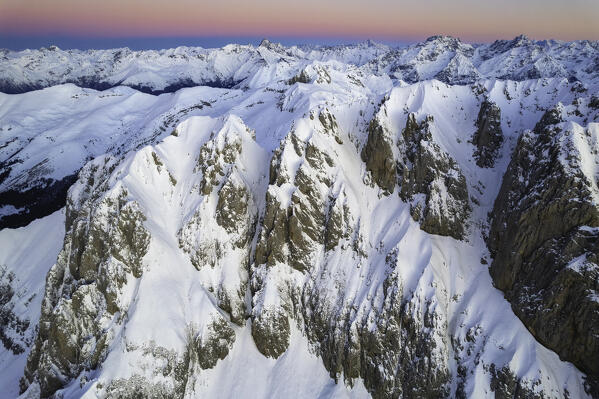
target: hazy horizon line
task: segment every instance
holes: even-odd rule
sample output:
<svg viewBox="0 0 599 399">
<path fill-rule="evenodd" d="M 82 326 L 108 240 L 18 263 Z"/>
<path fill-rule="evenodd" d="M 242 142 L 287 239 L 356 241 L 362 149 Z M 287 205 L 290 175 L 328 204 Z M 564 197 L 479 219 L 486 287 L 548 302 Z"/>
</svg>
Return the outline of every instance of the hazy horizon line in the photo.
<svg viewBox="0 0 599 399">
<path fill-rule="evenodd" d="M 370 40 L 377 43 L 399 47 L 424 41 L 431 37 L 438 36 L 454 37 L 465 43 L 476 44 L 492 43 L 497 40 L 511 40 L 521 35 L 521 34 L 506 38 L 471 40 L 463 39 L 458 36 L 441 34 L 422 37 L 408 37 L 399 38 L 352 36 L 302 36 L 258 35 L 180 36 L 113 36 L 49 35 L 17 35 L 0 33 L 0 48 L 16 51 L 54 46 L 64 49 L 91 50 L 95 49 L 128 48 L 132 50 L 157 50 L 173 48 L 181 46 L 211 48 L 219 48 L 229 44 L 253 45 L 257 46 L 264 39 L 287 46 L 316 45 L 334 45 L 357 44 Z M 530 38 L 536 41 L 556 41 L 569 42 L 577 40 L 564 40 L 549 38 L 542 39 Z"/>
</svg>

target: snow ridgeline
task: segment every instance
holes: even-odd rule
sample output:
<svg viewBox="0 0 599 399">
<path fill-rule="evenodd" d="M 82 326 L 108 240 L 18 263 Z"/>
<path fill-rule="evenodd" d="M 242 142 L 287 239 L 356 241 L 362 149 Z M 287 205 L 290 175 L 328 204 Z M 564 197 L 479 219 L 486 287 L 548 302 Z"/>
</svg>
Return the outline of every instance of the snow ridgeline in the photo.
<svg viewBox="0 0 599 399">
<path fill-rule="evenodd" d="M 0 49 L 0 93 L 20 93 L 66 83 L 102 90 L 121 85 L 127 86 L 149 93 L 157 94 L 176 91 L 181 88 L 201 85 L 224 88 L 253 88 L 262 87 L 276 81 L 286 81 L 311 75 L 301 73 L 315 61 L 325 69 L 352 70 L 361 75 L 387 76 L 412 83 L 425 80 L 436 79 L 451 84 L 471 84 L 481 79 L 522 80 L 559 77 L 584 82 L 597 79 L 599 71 L 598 63 L 599 43 L 592 41 L 536 41 L 520 35 L 512 40 L 499 40 L 489 44 L 469 44 L 448 36 L 433 36 L 422 42 L 398 48 L 369 41 L 353 45 L 327 46 L 297 46 L 287 47 L 264 40 L 259 46 L 231 44 L 218 49 L 206 49 L 198 47 L 180 47 L 164 50 L 133 51 L 127 48 L 104 50 L 62 50 L 54 46 L 37 50 L 12 51 Z"/>
<path fill-rule="evenodd" d="M 67 85 L 15 96 L 2 96 L 2 128 L 11 135 L 7 148 L 24 161 L 13 163 L 4 184 L 37 176 L 63 178 L 83 167 L 66 200 L 64 243 L 56 261 L 32 259 L 43 274 L 49 269 L 45 294 L 29 282 L 41 305 L 41 316 L 30 310 L 18 316 L 31 322 L 24 331 L 8 328 L 7 335 L 24 341 L 24 353 L 4 352 L 1 366 L 26 364 L 21 386 L 25 397 L 47 396 L 59 391 L 67 397 L 112 397 L 137 392 L 147 396 L 197 397 L 222 392 L 231 396 L 250 391 L 264 397 L 283 395 L 358 397 L 481 397 L 522 393 L 552 397 L 585 397 L 585 374 L 537 341 L 493 284 L 487 264 L 493 262 L 484 240 L 491 227 L 487 215 L 492 210 L 513 151 L 537 134 L 532 130 L 542 117 L 560 130 L 548 148 L 596 199 L 597 108 L 590 90 L 560 78 L 518 82 L 490 80 L 454 87 L 435 80 L 409 84 L 393 82 L 389 77 L 342 72 L 313 64 L 307 71 L 308 82 L 279 82 L 248 90 L 198 87 L 156 97 L 120 87 L 102 92 Z M 58 216 L 50 216 L 18 231 L 27 238 L 56 227 Z M 578 269 L 593 274 L 592 249 L 586 249 L 584 262 L 576 252 Z M 18 392 L 18 375 L 9 375 L 5 386 L 12 396 Z M 2 260 L 11 271 L 23 264 L 17 255 Z M 562 121 L 544 118 L 556 104 Z M 49 249 L 61 246 L 57 243 L 38 234 Z M 582 231 L 596 231 L 592 218 Z M 37 337 L 30 348 L 24 338 Z M 11 302 L 7 308 L 25 312 Z"/>
</svg>

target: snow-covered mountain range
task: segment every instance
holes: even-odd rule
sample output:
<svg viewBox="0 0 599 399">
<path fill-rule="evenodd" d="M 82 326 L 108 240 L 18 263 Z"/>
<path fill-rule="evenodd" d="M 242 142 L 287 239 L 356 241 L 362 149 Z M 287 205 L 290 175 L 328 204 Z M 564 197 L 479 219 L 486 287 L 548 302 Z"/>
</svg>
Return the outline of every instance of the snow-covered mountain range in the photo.
<svg viewBox="0 0 599 399">
<path fill-rule="evenodd" d="M 258 46 L 229 45 L 219 49 L 181 48 L 159 51 L 42 49 L 0 53 L 0 132 L 0 396 L 29 398 L 202 397 L 519 397 L 599 397 L 599 42 L 534 41 L 522 36 L 479 46 L 438 36 L 401 49 L 370 42 L 355 45 L 286 47 L 265 40 Z"/>
<path fill-rule="evenodd" d="M 265 40 L 258 46 L 233 44 L 217 49 L 186 47 L 156 51 L 132 51 L 126 48 L 106 50 L 62 50 L 54 46 L 37 50 L 14 51 L 0 50 L 0 90 L 5 93 L 20 93 L 65 83 L 102 90 L 121 85 L 154 94 L 176 91 L 181 88 L 202 85 L 214 87 L 243 89 L 264 87 L 278 81 L 288 80 L 305 67 L 320 62 L 329 67 L 346 71 L 350 69 L 359 74 L 385 76 L 411 83 L 424 80 L 436 79 L 449 84 L 471 84 L 481 79 L 522 80 L 557 77 L 585 81 L 597 79 L 599 71 L 599 43 L 591 41 L 564 42 L 558 41 L 535 41 L 521 35 L 512 40 L 500 40 L 490 44 L 472 45 L 453 37 L 435 36 L 423 42 L 400 48 L 396 48 L 369 41 L 355 45 L 286 47 Z"/>
</svg>

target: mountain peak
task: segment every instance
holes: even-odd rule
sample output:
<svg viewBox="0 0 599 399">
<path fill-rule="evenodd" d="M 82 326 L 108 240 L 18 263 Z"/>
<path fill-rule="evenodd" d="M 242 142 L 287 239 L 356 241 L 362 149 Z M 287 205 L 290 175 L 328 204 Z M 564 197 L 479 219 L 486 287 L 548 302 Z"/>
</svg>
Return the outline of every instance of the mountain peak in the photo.
<svg viewBox="0 0 599 399">
<path fill-rule="evenodd" d="M 515 46 L 513 47 L 518 47 L 526 45 L 533 43 L 533 42 L 529 37 L 524 34 L 521 34 L 517 36 L 510 42 Z"/>
<path fill-rule="evenodd" d="M 275 43 L 265 38 L 264 38 L 259 45 L 258 48 L 263 48 L 276 52 L 281 52 L 285 51 L 285 47 L 279 43 Z"/>
<path fill-rule="evenodd" d="M 260 47 L 268 47 L 272 45 L 272 42 L 266 38 L 263 38 L 260 43 L 259 46 Z"/>
<path fill-rule="evenodd" d="M 362 44 L 366 47 L 376 47 L 380 44 L 371 39 L 366 39 Z"/>
<path fill-rule="evenodd" d="M 429 37 L 424 41 L 427 42 L 461 42 L 460 39 L 449 35 L 434 35 Z"/>
</svg>

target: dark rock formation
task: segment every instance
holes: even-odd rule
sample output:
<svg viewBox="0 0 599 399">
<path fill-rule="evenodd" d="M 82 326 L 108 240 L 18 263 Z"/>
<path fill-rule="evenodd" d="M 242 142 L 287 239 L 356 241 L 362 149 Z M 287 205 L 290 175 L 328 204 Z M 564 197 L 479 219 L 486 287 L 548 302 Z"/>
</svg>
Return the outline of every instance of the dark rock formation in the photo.
<svg viewBox="0 0 599 399">
<path fill-rule="evenodd" d="M 13 188 L 0 193 L 0 206 L 11 205 L 20 210 L 19 212 L 8 215 L 0 216 L 0 229 L 7 228 L 13 228 L 25 226 L 34 220 L 48 215 L 62 208 L 65 204 L 68 190 L 77 178 L 77 174 L 66 176 L 59 180 L 43 179 L 35 186 L 23 189 Z"/>
<path fill-rule="evenodd" d="M 311 82 L 311 79 L 309 75 L 304 68 L 299 74 L 292 77 L 288 82 L 289 85 L 292 85 L 296 83 L 302 83 L 306 84 Z"/>
<path fill-rule="evenodd" d="M 575 143 L 589 141 L 590 137 L 566 124 L 555 125 L 561 120 L 559 109 L 552 109 L 544 115 L 533 131 L 525 132 L 520 138 L 504 177 L 500 192 L 495 202 L 488 241 L 489 248 L 494 258 L 490 270 L 495 285 L 504 292 L 514 311 L 539 341 L 559 354 L 562 359 L 570 361 L 593 378 L 599 377 L 599 338 L 596 333 L 599 326 L 599 302 L 592 297 L 599 291 L 599 209 L 593 197 L 597 192 L 596 182 L 584 174 L 581 165 L 581 149 Z M 590 141 L 587 148 L 592 148 Z"/>
<path fill-rule="evenodd" d="M 128 202 L 126 192 L 122 191 L 104 194 L 106 181 L 110 174 L 113 160 L 107 159 L 105 163 L 100 159 L 86 166 L 80 176 L 83 186 L 74 197 L 68 199 L 65 243 L 56 263 L 48 273 L 38 335 L 28 359 L 22 384 L 22 390 L 35 379 L 40 384 L 41 396 L 46 398 L 83 370 L 96 368 L 104 358 L 112 336 L 110 331 L 103 328 L 103 320 L 114 318 L 116 323 L 128 299 L 122 298 L 121 289 L 129 278 L 141 277 L 141 260 L 146 253 L 150 238 L 143 224 L 145 218 L 135 202 Z"/>
<path fill-rule="evenodd" d="M 361 154 L 362 159 L 366 164 L 366 168 L 371 174 L 373 181 L 382 189 L 385 194 L 389 195 L 394 191 L 397 179 L 396 174 L 396 163 L 394 157 L 392 148 L 394 144 L 389 133 L 375 117 L 370 123 L 368 129 L 368 138 Z"/>
<path fill-rule="evenodd" d="M 419 221 L 423 230 L 429 233 L 453 237 L 461 240 L 465 235 L 466 223 L 470 210 L 466 180 L 456 163 L 447 153 L 443 152 L 439 146 L 434 140 L 430 130 L 434 119 L 430 116 L 418 124 L 414 114 L 409 114 L 400 144 L 400 152 L 403 156 L 399 166 L 400 197 L 405 201 L 410 203 L 413 220 Z"/>
<path fill-rule="evenodd" d="M 195 339 L 195 349 L 198 359 L 198 365 L 203 369 L 213 368 L 216 364 L 218 360 L 224 359 L 228 354 L 235 340 L 235 334 L 232 328 L 230 327 L 225 319 L 220 318 L 210 324 L 204 335 L 198 335 Z"/>
<path fill-rule="evenodd" d="M 474 153 L 474 157 L 478 166 L 488 168 L 493 167 L 497 156 L 498 151 L 503 141 L 503 134 L 501 128 L 501 110 L 495 103 L 485 100 L 481 105 L 476 124 L 477 129 L 473 137 L 472 141 L 476 148 Z"/>
<path fill-rule="evenodd" d="M 512 371 L 506 366 L 502 368 L 497 368 L 495 364 L 490 364 L 489 369 L 491 377 L 490 387 L 492 392 L 494 392 L 496 399 L 543 399 L 544 395 L 536 393 L 533 389 L 522 383 L 523 381 L 516 377 Z"/>
<path fill-rule="evenodd" d="M 264 311 L 252 320 L 252 337 L 258 349 L 264 356 L 272 358 L 277 358 L 284 353 L 289 345 L 290 333 L 290 326 L 287 314 L 280 312 Z"/>
<path fill-rule="evenodd" d="M 280 158 L 284 151 L 293 151 L 296 155 L 305 157 L 306 161 L 297 171 L 293 179 L 293 183 L 297 188 L 291 196 L 291 203 L 287 208 L 283 208 L 270 189 L 266 195 L 266 207 L 264 215 L 263 224 L 256 250 L 256 263 L 271 266 L 277 262 L 286 263 L 300 271 L 307 271 L 313 262 L 313 254 L 319 246 L 324 245 L 326 220 L 329 198 L 323 191 L 329 189 L 332 183 L 331 176 L 327 171 L 334 165 L 330 156 L 311 143 L 301 143 L 295 134 L 291 133 L 280 149 L 276 151 L 271 162 L 270 181 L 278 187 L 292 179 L 284 169 L 280 169 Z M 337 126 L 333 119 L 324 119 L 333 126 Z"/>
<path fill-rule="evenodd" d="M 437 346 L 435 342 L 443 342 L 441 319 L 430 303 L 424 305 L 424 311 L 420 308 L 419 299 L 414 296 L 404 297 L 395 274 L 389 274 L 381 287 L 384 299 L 382 308 L 359 318 L 352 317 L 352 309 L 348 307 L 337 309 L 337 313 L 318 295 L 318 291 L 305 292 L 302 299 L 303 315 L 305 322 L 305 333 L 314 344 L 332 378 L 337 380 L 342 372 L 347 384 L 352 385 L 355 378 L 362 378 L 366 387 L 374 398 L 441 398 L 450 396 L 450 373 L 448 368 L 449 356 L 446 345 Z"/>
</svg>

